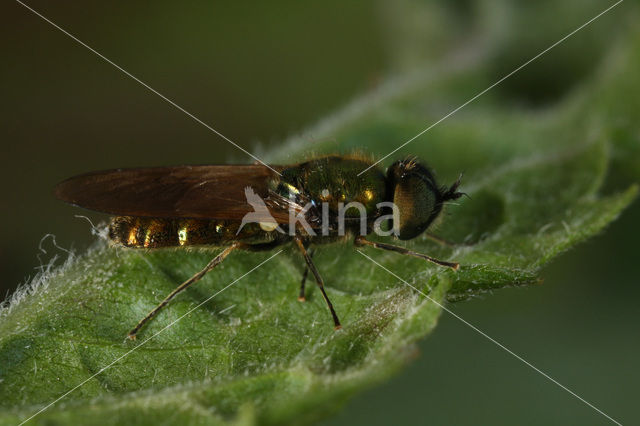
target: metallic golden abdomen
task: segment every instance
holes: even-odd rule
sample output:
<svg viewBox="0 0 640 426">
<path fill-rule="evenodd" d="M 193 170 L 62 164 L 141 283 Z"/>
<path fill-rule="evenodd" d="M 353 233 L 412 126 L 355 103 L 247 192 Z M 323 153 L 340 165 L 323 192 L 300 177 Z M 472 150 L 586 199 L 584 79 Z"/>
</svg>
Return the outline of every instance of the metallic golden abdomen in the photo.
<svg viewBox="0 0 640 426">
<path fill-rule="evenodd" d="M 264 224 L 248 224 L 237 234 L 239 223 L 217 220 L 154 218 L 118 216 L 112 219 L 109 228 L 109 238 L 115 243 L 126 247 L 137 248 L 155 248 L 193 246 L 214 246 L 227 244 L 232 241 L 242 240 L 250 244 L 254 242 L 259 243 L 270 242 L 273 238 L 273 229 L 264 229 Z"/>
</svg>

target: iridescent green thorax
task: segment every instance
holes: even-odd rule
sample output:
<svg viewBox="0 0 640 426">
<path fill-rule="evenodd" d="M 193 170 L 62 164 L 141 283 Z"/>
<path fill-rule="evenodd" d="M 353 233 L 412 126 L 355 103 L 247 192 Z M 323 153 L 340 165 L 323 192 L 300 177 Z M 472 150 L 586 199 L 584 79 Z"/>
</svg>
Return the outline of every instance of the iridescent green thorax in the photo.
<svg viewBox="0 0 640 426">
<path fill-rule="evenodd" d="M 278 192 L 284 196 L 288 196 L 285 191 L 297 191 L 307 196 L 319 206 L 322 203 L 328 203 L 331 212 L 338 212 L 340 203 L 347 204 L 351 202 L 361 203 L 369 215 L 377 211 L 376 205 L 386 200 L 387 194 L 385 175 L 379 168 L 373 167 L 358 177 L 358 173 L 370 166 L 371 163 L 360 159 L 335 156 L 330 156 L 312 160 L 284 170 L 278 186 Z M 356 216 L 360 213 L 355 209 L 346 210 L 346 216 Z"/>
</svg>

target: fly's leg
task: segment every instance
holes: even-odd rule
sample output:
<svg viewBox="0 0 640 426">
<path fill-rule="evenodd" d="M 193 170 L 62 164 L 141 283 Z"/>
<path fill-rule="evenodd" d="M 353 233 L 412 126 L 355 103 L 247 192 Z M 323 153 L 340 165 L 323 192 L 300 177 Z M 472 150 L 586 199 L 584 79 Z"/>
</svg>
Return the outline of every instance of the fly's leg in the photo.
<svg viewBox="0 0 640 426">
<path fill-rule="evenodd" d="M 324 282 L 315 266 L 312 261 L 310 256 L 307 251 L 301 238 L 297 236 L 294 239 L 304 258 L 306 262 L 308 268 L 313 274 L 317 284 L 328 307 L 332 316 L 334 323 L 335 329 L 338 330 L 342 328 L 340 322 L 331 302 L 328 297 L 325 291 L 324 286 Z"/>
<path fill-rule="evenodd" d="M 450 247 L 454 247 L 459 244 L 442 238 L 437 236 L 430 233 L 424 233 L 425 236 L 429 239 L 437 243 L 442 246 Z"/>
<path fill-rule="evenodd" d="M 307 279 L 309 268 L 305 263 L 305 268 L 302 276 L 300 290 L 298 300 L 302 302 L 306 301 L 305 292 L 305 284 Z M 312 259 L 315 252 L 314 248 L 308 250 L 309 258 Z"/>
<path fill-rule="evenodd" d="M 429 239 L 444 247 L 459 247 L 470 246 L 474 245 L 472 243 L 464 242 L 456 242 L 448 240 L 430 233 L 426 232 L 423 234 Z"/>
<path fill-rule="evenodd" d="M 367 245 L 376 248 L 396 252 L 401 254 L 423 259 L 438 265 L 451 268 L 454 270 L 459 270 L 459 264 L 455 262 L 448 262 L 437 259 L 424 254 L 418 253 L 402 247 L 384 243 L 373 242 L 368 240 L 362 236 L 357 236 L 354 242 L 356 246 L 362 246 Z"/>
<path fill-rule="evenodd" d="M 174 290 L 158 305 L 141 320 L 139 322 L 128 334 L 128 338 L 132 340 L 136 340 L 136 335 L 141 328 L 149 321 L 156 316 L 158 312 L 172 300 L 179 293 L 198 281 L 207 273 L 213 269 L 218 265 L 234 250 L 240 247 L 240 244 L 236 243 L 226 248 L 206 265 L 204 269 L 200 271 L 181 284 Z"/>
</svg>

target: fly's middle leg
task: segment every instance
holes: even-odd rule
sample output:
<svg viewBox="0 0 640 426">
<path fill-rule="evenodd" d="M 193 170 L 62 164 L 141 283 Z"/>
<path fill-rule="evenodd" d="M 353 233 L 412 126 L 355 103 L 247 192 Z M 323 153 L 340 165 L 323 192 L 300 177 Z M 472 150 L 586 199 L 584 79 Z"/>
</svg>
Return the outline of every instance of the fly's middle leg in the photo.
<svg viewBox="0 0 640 426">
<path fill-rule="evenodd" d="M 298 300 L 302 302 L 306 301 L 305 292 L 305 285 L 307 278 L 309 270 L 309 268 L 307 264 L 305 262 L 305 266 L 301 281 L 300 289 L 299 293 Z M 316 251 L 312 248 L 308 250 L 309 258 L 312 259 L 315 252 Z"/>
<path fill-rule="evenodd" d="M 302 238 L 297 235 L 294 239 L 304 258 L 308 268 L 313 274 L 317 284 L 328 307 L 332 316 L 334 323 L 335 329 L 338 330 L 342 328 L 341 324 L 330 300 L 325 290 L 324 286 L 324 282 L 320 275 L 304 245 Z"/>
</svg>

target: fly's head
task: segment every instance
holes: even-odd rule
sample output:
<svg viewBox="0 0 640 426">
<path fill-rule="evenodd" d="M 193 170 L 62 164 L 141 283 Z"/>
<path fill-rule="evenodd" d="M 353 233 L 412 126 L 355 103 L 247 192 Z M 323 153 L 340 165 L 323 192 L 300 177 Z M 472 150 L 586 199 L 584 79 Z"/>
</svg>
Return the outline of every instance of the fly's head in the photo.
<svg viewBox="0 0 640 426">
<path fill-rule="evenodd" d="M 395 205 L 392 227 L 400 240 L 408 240 L 416 237 L 426 230 L 439 216 L 446 201 L 457 199 L 465 194 L 457 191 L 461 177 L 450 187 L 442 187 L 437 184 L 432 172 L 414 158 L 410 158 L 398 161 L 388 167 L 387 174 L 388 194 Z"/>
</svg>

